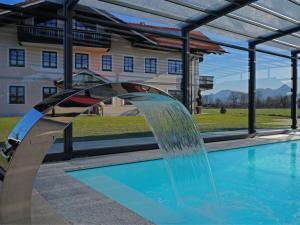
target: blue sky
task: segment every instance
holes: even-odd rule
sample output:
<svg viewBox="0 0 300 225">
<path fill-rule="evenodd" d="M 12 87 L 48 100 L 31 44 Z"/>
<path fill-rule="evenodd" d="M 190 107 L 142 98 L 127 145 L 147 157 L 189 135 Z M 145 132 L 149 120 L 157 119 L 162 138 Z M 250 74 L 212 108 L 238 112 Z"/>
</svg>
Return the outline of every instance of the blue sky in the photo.
<svg viewBox="0 0 300 225">
<path fill-rule="evenodd" d="M 0 3 L 11 4 L 15 4 L 23 1 L 17 0 L 0 0 Z"/>
</svg>

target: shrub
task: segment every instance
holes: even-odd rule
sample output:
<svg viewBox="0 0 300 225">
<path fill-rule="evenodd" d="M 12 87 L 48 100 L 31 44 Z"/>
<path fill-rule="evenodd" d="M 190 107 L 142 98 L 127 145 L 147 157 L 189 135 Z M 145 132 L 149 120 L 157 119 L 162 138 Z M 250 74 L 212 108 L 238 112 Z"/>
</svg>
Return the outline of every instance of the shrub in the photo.
<svg viewBox="0 0 300 225">
<path fill-rule="evenodd" d="M 225 107 L 223 105 L 220 109 L 220 113 L 222 114 L 226 114 L 227 111 Z"/>
</svg>

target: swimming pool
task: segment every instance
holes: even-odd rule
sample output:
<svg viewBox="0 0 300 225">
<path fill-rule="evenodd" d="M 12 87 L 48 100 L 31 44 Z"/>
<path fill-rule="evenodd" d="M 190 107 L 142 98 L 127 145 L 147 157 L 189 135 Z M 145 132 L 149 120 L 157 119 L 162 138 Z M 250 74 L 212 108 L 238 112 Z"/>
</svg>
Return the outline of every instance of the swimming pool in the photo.
<svg viewBox="0 0 300 225">
<path fill-rule="evenodd" d="M 163 160 L 155 160 L 73 171 L 67 172 L 73 177 L 97 191 L 102 193 L 147 219 L 157 224 L 195 224 L 218 223 L 220 217 L 225 220 L 219 223 L 231 224 L 300 224 L 300 156 L 298 152 L 300 148 L 300 141 L 290 141 L 271 144 L 261 145 L 216 152 L 212 152 L 208 154 L 212 169 L 219 198 L 222 207 L 221 214 L 216 206 L 207 202 L 200 206 L 201 212 L 178 204 L 170 181 Z M 217 217 L 217 220 L 208 221 L 202 218 L 204 214 L 209 217 Z"/>
</svg>

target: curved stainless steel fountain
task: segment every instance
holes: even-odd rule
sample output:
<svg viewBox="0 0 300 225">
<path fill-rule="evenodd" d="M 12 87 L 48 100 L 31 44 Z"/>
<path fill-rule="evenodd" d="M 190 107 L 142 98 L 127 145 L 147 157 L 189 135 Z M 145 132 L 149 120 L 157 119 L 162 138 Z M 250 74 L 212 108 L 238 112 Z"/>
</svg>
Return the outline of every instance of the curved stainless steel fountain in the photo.
<svg viewBox="0 0 300 225">
<path fill-rule="evenodd" d="M 0 212 L 1 224 L 31 224 L 31 198 L 34 181 L 40 166 L 49 148 L 54 141 L 56 136 L 60 134 L 76 117 L 87 110 L 92 106 L 102 101 L 115 97 L 132 101 L 147 101 L 152 100 L 158 95 L 173 99 L 169 95 L 155 88 L 149 86 L 133 83 L 108 83 L 84 89 L 77 89 L 67 90 L 45 100 L 37 105 L 23 117 L 10 134 L 4 148 L 1 149 L 0 160 L 0 168 L 3 179 L 0 200 Z M 152 93 L 148 96 L 144 93 Z"/>
</svg>

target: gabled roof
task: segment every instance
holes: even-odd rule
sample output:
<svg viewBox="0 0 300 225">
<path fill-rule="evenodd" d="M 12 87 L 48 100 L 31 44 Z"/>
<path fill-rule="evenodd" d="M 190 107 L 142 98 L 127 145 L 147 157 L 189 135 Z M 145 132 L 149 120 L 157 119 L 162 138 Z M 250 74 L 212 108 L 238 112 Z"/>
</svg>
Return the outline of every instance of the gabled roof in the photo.
<svg viewBox="0 0 300 225">
<path fill-rule="evenodd" d="M 223 48 L 222 48 L 218 45 L 213 43 L 209 43 L 201 40 L 210 40 L 209 38 L 199 31 L 194 31 L 189 33 L 191 38 L 190 43 L 190 47 L 192 51 L 199 51 L 205 53 L 223 53 L 225 52 Z M 179 39 L 177 39 L 162 37 L 158 35 L 149 34 L 147 37 L 155 41 L 159 46 L 164 47 L 169 47 L 181 49 L 182 47 L 182 41 Z M 177 28 L 165 27 L 159 26 L 147 25 L 143 23 L 129 23 L 130 26 L 135 27 L 141 27 L 146 28 L 150 30 L 160 31 L 169 33 L 180 36 L 181 34 L 181 30 Z"/>
</svg>

